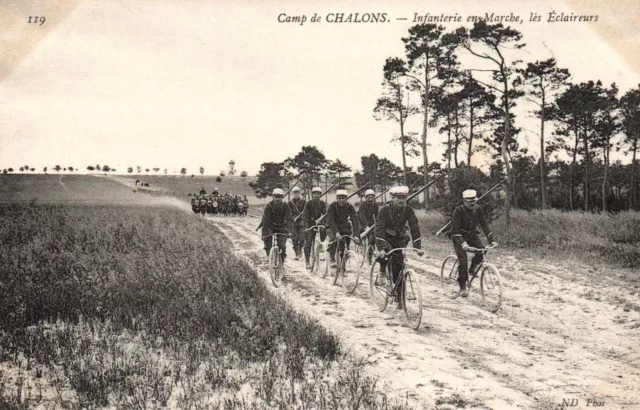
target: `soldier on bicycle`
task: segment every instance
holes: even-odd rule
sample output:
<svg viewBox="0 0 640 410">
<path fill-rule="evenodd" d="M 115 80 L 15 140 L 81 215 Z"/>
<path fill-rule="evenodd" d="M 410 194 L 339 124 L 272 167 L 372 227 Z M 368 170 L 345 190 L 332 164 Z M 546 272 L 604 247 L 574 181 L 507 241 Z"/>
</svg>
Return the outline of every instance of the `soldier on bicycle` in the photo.
<svg viewBox="0 0 640 410">
<path fill-rule="evenodd" d="M 277 235 L 277 244 L 281 252 L 281 258 L 283 265 L 286 257 L 286 245 L 287 237 L 292 237 L 291 233 L 293 229 L 293 224 L 290 207 L 283 202 L 283 198 L 284 194 L 283 190 L 279 188 L 275 188 L 272 193 L 274 199 L 267 204 L 264 210 L 263 216 L 262 235 L 264 243 L 264 248 L 268 257 L 272 243 L 271 234 L 278 233 L 284 234 L 288 236 Z"/>
<path fill-rule="evenodd" d="M 375 221 L 378 215 L 379 209 L 378 204 L 374 201 L 375 197 L 375 192 L 371 189 L 367 189 L 365 193 L 365 200 L 360 206 L 358 210 L 358 215 L 363 231 L 370 227 L 375 226 Z M 369 239 L 370 244 L 375 244 L 375 229 L 370 229 L 367 235 Z M 371 257 L 371 255 L 367 255 L 367 257 Z"/>
<path fill-rule="evenodd" d="M 413 239 L 413 247 L 417 249 L 421 249 L 420 229 L 418 223 L 417 218 L 413 209 L 407 205 L 407 197 L 409 190 L 407 186 L 397 186 L 390 189 L 391 201 L 380 208 L 375 225 L 376 246 L 379 251 L 378 260 L 380 264 L 380 273 L 384 274 L 388 263 L 387 259 L 388 255 L 387 252 L 395 248 L 402 248 L 407 247 L 409 239 L 406 234 L 406 226 L 408 222 L 410 232 Z M 394 252 L 391 259 L 391 272 L 394 283 L 396 283 L 399 275 L 404 266 L 404 255 L 400 252 Z M 398 309 L 402 309 L 402 294 L 397 297 L 398 305 Z M 425 253 L 419 250 L 418 254 L 421 256 Z M 382 274 L 382 278 L 387 277 Z M 401 286 L 399 291 L 402 292 Z"/>
<path fill-rule="evenodd" d="M 359 241 L 358 236 L 360 232 L 358 218 L 355 209 L 351 204 L 347 202 L 347 190 L 343 189 L 338 189 L 336 193 L 337 197 L 336 201 L 329 205 L 327 212 L 327 231 L 330 241 L 339 241 L 331 244 L 328 249 L 330 256 L 331 268 L 337 267 L 335 256 L 336 250 L 339 244 L 340 257 L 342 256 L 345 250 L 349 245 L 349 239 L 341 241 L 342 235 L 349 235 L 354 237 L 357 244 Z"/>
<path fill-rule="evenodd" d="M 310 258 L 310 254 L 311 248 L 315 240 L 316 230 L 306 231 L 309 228 L 316 225 L 316 221 L 323 215 L 326 213 L 326 203 L 320 199 L 322 192 L 321 188 L 315 186 L 312 190 L 312 199 L 305 204 L 301 218 L 305 234 L 304 251 L 305 260 L 307 269 L 311 269 Z M 320 229 L 320 242 L 324 241 L 326 236 L 326 229 Z"/>
<path fill-rule="evenodd" d="M 295 253 L 295 260 L 299 260 L 302 254 L 302 249 L 305 237 L 304 232 L 304 225 L 301 217 L 296 220 L 295 218 L 302 214 L 305 207 L 306 201 L 300 197 L 300 188 L 296 186 L 292 189 L 293 197 L 288 203 L 294 219 L 294 222 L 292 236 L 293 246 Z"/>
<path fill-rule="evenodd" d="M 483 248 L 483 245 L 478 235 L 478 228 L 481 227 L 485 235 L 491 246 L 497 246 L 485 215 L 481 207 L 476 204 L 477 198 L 475 190 L 469 189 L 463 192 L 463 204 L 456 207 L 453 213 L 452 220 L 451 236 L 456 254 L 459 260 L 458 275 L 458 280 L 460 287 L 460 297 L 468 297 L 467 283 L 468 279 L 467 251 L 471 248 Z M 474 272 L 483 260 L 483 254 L 477 252 L 472 259 L 471 264 L 471 272 Z"/>
</svg>

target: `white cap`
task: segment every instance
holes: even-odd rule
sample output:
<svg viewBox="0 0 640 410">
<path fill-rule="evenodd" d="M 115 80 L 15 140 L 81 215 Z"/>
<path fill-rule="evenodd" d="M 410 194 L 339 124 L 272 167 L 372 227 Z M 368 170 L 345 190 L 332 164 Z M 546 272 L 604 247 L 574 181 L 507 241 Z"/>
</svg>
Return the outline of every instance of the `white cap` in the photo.
<svg viewBox="0 0 640 410">
<path fill-rule="evenodd" d="M 297 186 L 295 186 L 292 190 L 292 192 L 299 192 L 300 190 L 301 189 Z"/>
<path fill-rule="evenodd" d="M 395 186 L 397 187 L 392 187 L 390 190 L 390 194 L 393 195 L 402 195 L 406 196 L 408 194 L 409 190 L 410 189 L 406 186 Z"/>
<path fill-rule="evenodd" d="M 282 196 L 284 195 L 284 191 L 280 188 L 275 188 L 272 193 L 272 195 L 282 195 Z"/>
<path fill-rule="evenodd" d="M 366 196 L 372 195 L 375 196 L 375 193 L 373 189 L 367 189 L 365 193 L 365 197 Z"/>
<path fill-rule="evenodd" d="M 338 189 L 336 192 L 336 196 L 348 196 L 348 194 L 346 189 Z"/>
<path fill-rule="evenodd" d="M 477 194 L 476 191 L 477 190 L 469 189 L 464 191 L 463 191 L 462 195 L 463 199 L 476 199 Z"/>
<path fill-rule="evenodd" d="M 313 187 L 311 192 L 313 193 L 318 192 L 318 193 L 322 193 L 322 189 L 319 187 Z"/>
</svg>

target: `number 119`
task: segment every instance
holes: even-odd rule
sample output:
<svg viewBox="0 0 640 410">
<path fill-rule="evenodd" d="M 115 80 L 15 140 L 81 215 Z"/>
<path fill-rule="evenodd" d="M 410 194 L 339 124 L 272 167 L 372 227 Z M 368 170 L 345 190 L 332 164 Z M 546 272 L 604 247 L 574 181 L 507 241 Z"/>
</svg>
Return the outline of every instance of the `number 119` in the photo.
<svg viewBox="0 0 640 410">
<path fill-rule="evenodd" d="M 39 23 L 40 26 L 44 24 L 46 19 L 44 16 L 38 17 L 40 16 L 29 16 L 29 20 L 28 23 Z"/>
</svg>

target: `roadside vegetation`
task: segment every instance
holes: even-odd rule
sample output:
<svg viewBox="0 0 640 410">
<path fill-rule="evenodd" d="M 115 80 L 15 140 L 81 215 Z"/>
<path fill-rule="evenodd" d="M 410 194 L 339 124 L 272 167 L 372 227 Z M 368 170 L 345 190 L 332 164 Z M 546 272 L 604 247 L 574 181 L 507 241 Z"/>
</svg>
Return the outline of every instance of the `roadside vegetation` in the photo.
<svg viewBox="0 0 640 410">
<path fill-rule="evenodd" d="M 176 209 L 115 206 L 49 205 L 33 204 L 1 204 L 0 249 L 0 407 L 161 408 L 343 408 L 406 409 L 409 403 L 392 401 L 375 379 L 365 376 L 366 363 L 343 351 L 338 337 L 290 307 L 263 284 L 252 267 L 232 253 L 226 239 L 214 226 Z"/>
</svg>

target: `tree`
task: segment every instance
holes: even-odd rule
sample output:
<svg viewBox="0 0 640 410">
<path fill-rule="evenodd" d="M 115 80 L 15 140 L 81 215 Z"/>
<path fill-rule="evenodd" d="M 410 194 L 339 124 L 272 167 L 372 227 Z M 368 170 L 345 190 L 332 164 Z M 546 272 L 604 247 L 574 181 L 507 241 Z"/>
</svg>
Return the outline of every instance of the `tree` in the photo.
<svg viewBox="0 0 640 410">
<path fill-rule="evenodd" d="M 246 171 L 242 171 L 240 175 L 243 180 L 248 176 L 247 172 Z"/>
<path fill-rule="evenodd" d="M 639 210 L 637 181 L 638 169 L 638 162 L 637 155 L 640 139 L 640 83 L 637 88 L 630 90 L 621 97 L 620 102 L 620 109 L 622 132 L 624 136 L 621 145 L 625 149 L 625 154 L 631 153 L 632 157 L 630 173 L 629 191 L 629 208 L 635 210 Z"/>
<path fill-rule="evenodd" d="M 274 188 L 283 187 L 285 180 L 283 174 L 285 170 L 284 162 L 268 162 L 261 164 L 261 168 L 258 174 L 257 182 L 250 182 L 249 185 L 254 191 L 258 198 L 264 198 L 271 194 Z"/>
<path fill-rule="evenodd" d="M 9 173 L 14 172 L 13 168 L 11 167 L 7 169 L 9 170 L 8 171 Z"/>
<path fill-rule="evenodd" d="M 282 163 L 286 170 L 290 168 L 297 170 L 298 175 L 293 175 L 303 179 L 301 188 L 308 190 L 314 185 L 314 182 L 319 183 L 321 172 L 326 169 L 330 161 L 328 161 L 323 153 L 315 146 L 303 146 L 298 154 L 292 158 L 288 158 Z"/>
<path fill-rule="evenodd" d="M 20 172 L 24 172 L 24 167 L 22 166 L 19 168 Z"/>
<path fill-rule="evenodd" d="M 483 60 L 494 64 L 496 68 L 490 71 L 494 82 L 499 83 L 498 87 L 485 84 L 484 85 L 500 93 L 501 99 L 501 109 L 503 116 L 502 124 L 504 128 L 501 143 L 501 153 L 508 179 L 507 184 L 505 210 L 506 221 L 508 226 L 510 222 L 511 197 L 513 188 L 513 178 L 511 170 L 509 147 L 512 140 L 512 133 L 510 128 L 512 121 L 511 109 L 514 105 L 514 100 L 523 94 L 517 87 L 522 84 L 519 77 L 514 78 L 519 60 L 508 62 L 504 52 L 509 49 L 521 49 L 526 45 L 520 42 L 522 35 L 519 31 L 506 27 L 501 24 L 490 25 L 485 21 L 477 21 L 471 30 L 461 27 L 452 35 L 446 39 L 462 47 L 474 56 Z M 483 70 L 469 70 L 473 71 L 485 71 Z M 501 136 L 498 132 L 495 136 Z"/>
<path fill-rule="evenodd" d="M 3 169 L 2 172 L 3 174 L 7 174 L 8 172 L 8 170 L 7 169 Z"/>
<path fill-rule="evenodd" d="M 98 163 L 95 168 L 95 170 L 99 172 L 101 169 L 101 167 Z"/>
<path fill-rule="evenodd" d="M 68 166 L 68 170 L 71 172 L 75 171 L 74 170 L 74 167 L 70 166 L 69 168 Z"/>
<path fill-rule="evenodd" d="M 104 172 L 108 172 L 112 169 L 107 165 L 103 165 L 102 170 Z"/>
<path fill-rule="evenodd" d="M 87 166 L 87 170 L 92 171 L 96 170 L 95 169 L 94 167 L 90 165 L 91 166 Z"/>
<path fill-rule="evenodd" d="M 230 176 L 234 176 L 236 172 L 235 167 L 235 162 L 232 158 L 232 160 L 230 160 L 228 164 L 229 166 L 229 170 L 228 175 Z"/>
<path fill-rule="evenodd" d="M 617 134 L 621 127 L 620 118 L 617 111 L 619 102 L 617 98 L 618 89 L 614 82 L 610 88 L 603 90 L 604 94 L 600 100 L 599 114 L 594 125 L 595 137 L 593 143 L 593 147 L 602 149 L 604 171 L 602 183 L 602 211 L 609 211 L 607 205 L 608 189 L 607 191 L 610 163 L 610 151 L 613 146 L 612 141 L 612 137 Z"/>
<path fill-rule="evenodd" d="M 329 175 L 333 178 L 337 179 L 339 186 L 346 186 L 352 184 L 349 182 L 350 178 L 343 175 L 352 171 L 350 167 L 343 163 L 342 163 L 340 159 L 336 159 L 335 161 L 331 162 L 327 169 Z"/>
<path fill-rule="evenodd" d="M 147 167 L 145 170 L 146 173 L 149 173 L 150 171 L 149 167 L 148 169 Z"/>
<path fill-rule="evenodd" d="M 538 109 L 534 113 L 540 118 L 540 159 L 539 163 L 540 171 L 540 183 L 541 201 L 542 209 L 546 209 L 546 192 L 545 181 L 546 177 L 545 164 L 545 156 L 546 152 L 544 127 L 545 123 L 551 119 L 549 113 L 551 109 L 551 105 L 557 91 L 562 87 L 567 85 L 567 81 L 570 77 L 570 72 L 566 69 L 558 68 L 554 57 L 546 60 L 528 64 L 526 70 L 518 70 L 525 80 L 525 85 L 529 87 L 529 94 L 534 98 L 527 98 L 532 102 L 537 105 Z"/>
<path fill-rule="evenodd" d="M 48 168 L 46 167 L 44 167 L 43 170 L 44 173 L 46 174 Z"/>
<path fill-rule="evenodd" d="M 401 83 L 400 78 L 406 75 L 408 70 L 404 61 L 399 58 L 388 58 L 383 68 L 384 87 L 383 96 L 378 99 L 374 111 L 374 117 L 377 121 L 384 120 L 391 120 L 395 121 L 399 124 L 400 132 L 399 139 L 401 150 L 405 180 L 405 184 L 407 184 L 406 173 L 406 145 L 407 141 L 404 127 L 408 117 L 418 112 L 417 108 L 409 103 L 404 103 L 406 87 Z"/>
<path fill-rule="evenodd" d="M 457 64 L 456 58 L 452 51 L 456 49 L 442 42 L 442 35 L 445 28 L 434 24 L 420 24 L 409 28 L 409 37 L 401 39 L 405 44 L 410 73 L 406 75 L 413 79 L 423 92 L 422 96 L 423 126 L 422 139 L 421 143 L 423 162 L 423 169 L 428 169 L 427 135 L 430 122 L 429 117 L 429 109 L 432 98 L 430 94 L 434 84 L 434 80 L 439 79 L 445 82 L 449 80 L 452 70 Z M 423 175 L 425 186 L 428 182 L 428 172 Z"/>
<path fill-rule="evenodd" d="M 203 166 L 200 166 L 199 171 L 201 175 L 202 178 L 204 174 L 204 172 L 205 170 Z"/>
<path fill-rule="evenodd" d="M 127 170 L 128 173 L 132 173 L 133 171 L 133 167 L 128 167 Z"/>
<path fill-rule="evenodd" d="M 62 168 L 60 165 L 56 165 L 54 168 L 55 171 L 59 172 Z"/>
<path fill-rule="evenodd" d="M 153 171 L 157 173 L 158 171 L 159 173 L 160 169 L 159 167 L 155 167 L 154 166 Z"/>
<path fill-rule="evenodd" d="M 224 177 L 225 175 L 225 174 L 224 170 L 221 170 L 219 174 L 220 177 Z"/>
<path fill-rule="evenodd" d="M 167 168 L 164 169 L 164 174 L 167 175 Z"/>
<path fill-rule="evenodd" d="M 186 175 L 187 171 L 187 169 L 185 168 L 181 168 L 180 172 L 183 176 Z"/>
</svg>

